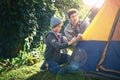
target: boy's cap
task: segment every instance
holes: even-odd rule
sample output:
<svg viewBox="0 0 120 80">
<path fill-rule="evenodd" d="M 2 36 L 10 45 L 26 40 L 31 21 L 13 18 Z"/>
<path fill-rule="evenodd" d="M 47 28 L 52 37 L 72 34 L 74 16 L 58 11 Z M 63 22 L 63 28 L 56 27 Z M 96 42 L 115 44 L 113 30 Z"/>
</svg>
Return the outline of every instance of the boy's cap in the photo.
<svg viewBox="0 0 120 80">
<path fill-rule="evenodd" d="M 59 18 L 55 16 L 54 15 L 51 19 L 50 26 L 52 27 L 54 27 L 63 21 Z"/>
</svg>

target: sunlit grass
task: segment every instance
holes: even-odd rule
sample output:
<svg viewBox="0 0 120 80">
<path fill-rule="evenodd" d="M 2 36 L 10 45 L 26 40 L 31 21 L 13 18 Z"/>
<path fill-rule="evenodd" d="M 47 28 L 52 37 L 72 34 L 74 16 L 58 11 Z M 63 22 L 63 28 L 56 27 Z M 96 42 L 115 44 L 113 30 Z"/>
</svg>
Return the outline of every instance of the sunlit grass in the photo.
<svg viewBox="0 0 120 80">
<path fill-rule="evenodd" d="M 40 63 L 38 63 L 32 66 L 22 66 L 18 68 L 9 70 L 10 71 L 5 71 L 0 74 L 0 80 L 25 80 L 31 76 L 39 72 L 39 69 Z"/>
<path fill-rule="evenodd" d="M 0 80 L 84 80 L 84 76 L 83 78 L 81 74 L 73 74 L 75 75 L 71 74 L 57 75 L 53 74 L 50 72 L 48 71 L 42 72 L 41 73 L 39 68 L 41 64 L 42 63 L 38 63 L 32 66 L 22 66 L 18 68 L 9 70 L 10 71 L 5 71 L 0 74 Z"/>
<path fill-rule="evenodd" d="M 32 66 L 22 66 L 18 68 L 15 69 L 15 68 L 8 71 L 5 71 L 0 74 L 0 80 L 103 80 L 101 79 L 100 79 L 93 77 L 85 77 L 84 73 L 82 72 L 78 72 L 80 71 L 72 73 L 67 73 L 60 75 L 61 74 L 56 75 L 48 71 L 40 72 L 39 66 L 40 68 L 41 63 L 38 63 Z M 105 80 L 107 79 L 108 80 L 116 80 L 114 79 L 110 79 L 110 77 L 103 76 L 99 75 L 96 76 L 104 77 L 102 78 Z M 90 74 L 92 73 L 87 73 Z"/>
</svg>

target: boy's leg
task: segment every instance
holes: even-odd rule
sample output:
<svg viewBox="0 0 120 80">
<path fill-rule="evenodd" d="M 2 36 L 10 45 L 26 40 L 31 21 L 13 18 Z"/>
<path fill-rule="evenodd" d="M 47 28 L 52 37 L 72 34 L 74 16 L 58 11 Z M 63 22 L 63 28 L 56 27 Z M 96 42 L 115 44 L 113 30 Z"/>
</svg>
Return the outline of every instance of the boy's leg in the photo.
<svg viewBox="0 0 120 80">
<path fill-rule="evenodd" d="M 53 73 L 56 74 L 60 71 L 60 66 L 57 62 L 53 61 L 47 61 L 48 66 L 48 70 Z"/>
<path fill-rule="evenodd" d="M 40 68 L 41 71 L 47 70 L 47 64 L 45 60 Z"/>
<path fill-rule="evenodd" d="M 71 55 L 65 54 L 61 54 L 61 56 L 59 64 L 61 64 L 68 63 L 70 56 Z"/>
</svg>

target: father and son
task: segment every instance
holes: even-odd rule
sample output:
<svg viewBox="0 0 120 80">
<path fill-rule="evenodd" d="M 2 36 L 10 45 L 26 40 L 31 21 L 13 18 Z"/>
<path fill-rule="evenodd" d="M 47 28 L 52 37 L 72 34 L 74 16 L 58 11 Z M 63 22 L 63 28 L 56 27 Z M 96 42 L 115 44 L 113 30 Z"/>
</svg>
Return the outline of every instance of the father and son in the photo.
<svg viewBox="0 0 120 80">
<path fill-rule="evenodd" d="M 46 49 L 44 55 L 44 61 L 40 68 L 41 72 L 43 70 L 48 70 L 55 74 L 56 74 L 60 71 L 61 67 L 61 65 L 66 63 L 69 64 L 69 61 L 70 55 L 62 53 L 62 50 L 71 46 L 72 46 L 78 41 L 82 38 L 82 34 L 86 29 L 88 25 L 89 24 L 84 21 L 79 20 L 79 14 L 78 10 L 74 9 L 70 9 L 67 14 L 69 18 L 69 22 L 65 28 L 64 30 L 65 36 L 67 40 L 68 41 L 64 40 L 64 38 L 60 32 L 62 28 L 63 22 L 60 18 L 54 16 L 52 17 L 50 23 L 51 29 L 52 30 L 48 32 L 45 38 Z"/>
</svg>

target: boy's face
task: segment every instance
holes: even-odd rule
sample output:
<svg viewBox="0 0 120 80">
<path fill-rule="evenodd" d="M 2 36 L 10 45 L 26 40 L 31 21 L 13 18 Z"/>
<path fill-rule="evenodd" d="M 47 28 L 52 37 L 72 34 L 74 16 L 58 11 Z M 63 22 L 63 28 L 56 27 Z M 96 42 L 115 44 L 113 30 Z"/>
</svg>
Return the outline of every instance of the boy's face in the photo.
<svg viewBox="0 0 120 80">
<path fill-rule="evenodd" d="M 61 31 L 63 23 L 61 23 L 57 26 L 58 32 L 60 32 Z"/>
<path fill-rule="evenodd" d="M 60 24 L 53 28 L 55 32 L 59 32 L 58 33 L 61 31 L 63 23 L 60 23 Z"/>
<path fill-rule="evenodd" d="M 79 18 L 78 13 L 72 13 L 74 14 L 70 15 L 70 19 L 73 25 L 77 25 L 78 21 L 78 16 Z"/>
</svg>

